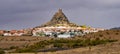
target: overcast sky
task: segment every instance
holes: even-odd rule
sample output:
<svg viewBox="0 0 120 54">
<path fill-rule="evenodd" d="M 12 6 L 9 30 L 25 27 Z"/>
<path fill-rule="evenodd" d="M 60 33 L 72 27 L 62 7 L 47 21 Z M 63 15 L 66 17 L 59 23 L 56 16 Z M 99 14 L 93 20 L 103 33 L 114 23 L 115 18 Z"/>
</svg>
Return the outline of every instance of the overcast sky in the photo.
<svg viewBox="0 0 120 54">
<path fill-rule="evenodd" d="M 93 27 L 107 28 L 118 27 L 120 26 L 120 0 L 0 0 L 0 30 L 6 30 L 19 29 L 30 28 L 41 25 L 42 24 L 43 24 L 51 19 L 55 12 L 57 12 L 59 8 L 62 8 L 64 13 L 65 13 L 65 14 L 71 22 L 81 25 L 87 25 Z"/>
</svg>

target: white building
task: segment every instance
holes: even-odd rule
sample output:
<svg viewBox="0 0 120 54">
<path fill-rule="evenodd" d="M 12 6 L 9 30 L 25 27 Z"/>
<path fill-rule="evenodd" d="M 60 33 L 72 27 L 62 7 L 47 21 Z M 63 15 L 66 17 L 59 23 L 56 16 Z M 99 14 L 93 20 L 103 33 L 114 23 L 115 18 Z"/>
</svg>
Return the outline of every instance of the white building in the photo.
<svg viewBox="0 0 120 54">
<path fill-rule="evenodd" d="M 12 34 L 10 33 L 5 33 L 2 35 L 7 36 L 12 36 Z"/>
</svg>

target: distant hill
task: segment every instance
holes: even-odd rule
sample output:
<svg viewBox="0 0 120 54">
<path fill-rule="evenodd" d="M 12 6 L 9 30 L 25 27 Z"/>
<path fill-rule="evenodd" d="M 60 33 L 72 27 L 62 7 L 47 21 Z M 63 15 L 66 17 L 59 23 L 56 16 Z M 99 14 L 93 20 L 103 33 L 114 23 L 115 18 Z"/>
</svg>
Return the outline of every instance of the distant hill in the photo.
<svg viewBox="0 0 120 54">
<path fill-rule="evenodd" d="M 71 23 L 62 11 L 62 9 L 59 9 L 58 12 L 56 12 L 50 21 L 46 23 L 41 25 L 42 26 L 38 26 L 36 27 L 40 27 L 53 26 L 68 26 L 73 27 L 80 26 L 73 23 Z"/>
<path fill-rule="evenodd" d="M 114 28 L 110 28 L 113 30 L 120 30 L 120 27 L 116 27 Z"/>
</svg>

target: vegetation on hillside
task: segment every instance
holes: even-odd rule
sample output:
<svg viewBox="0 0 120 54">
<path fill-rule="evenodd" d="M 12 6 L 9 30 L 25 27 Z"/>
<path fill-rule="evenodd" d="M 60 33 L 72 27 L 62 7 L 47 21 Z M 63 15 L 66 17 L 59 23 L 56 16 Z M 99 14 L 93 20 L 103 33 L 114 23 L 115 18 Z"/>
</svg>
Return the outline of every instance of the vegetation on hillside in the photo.
<svg viewBox="0 0 120 54">
<path fill-rule="evenodd" d="M 43 52 L 44 50 L 51 51 L 57 51 L 56 48 L 59 49 L 70 49 L 82 47 L 88 47 L 95 46 L 101 44 L 107 45 L 105 44 L 107 43 L 114 42 L 118 40 L 120 40 L 120 30 L 104 30 L 106 31 L 101 31 L 96 33 L 92 33 L 82 36 L 77 36 L 70 38 L 64 38 L 66 39 L 62 38 L 56 38 L 44 39 L 49 37 L 42 37 L 44 38 L 40 37 L 31 37 L 32 38 L 34 39 L 29 39 L 31 38 L 29 37 L 25 38 L 25 36 L 22 36 L 21 40 L 20 37 L 16 38 L 11 37 L 7 38 L 9 37 L 1 37 L 1 41 L 4 41 L 5 44 L 5 40 L 8 45 L 8 41 L 13 42 L 17 41 L 15 42 L 17 43 L 13 45 L 11 45 L 10 50 L 15 49 L 17 50 L 14 52 L 20 52 L 18 53 L 27 52 Z M 33 44 L 28 45 L 30 44 L 23 45 L 25 44 L 21 44 L 22 47 L 15 47 L 17 46 L 15 45 L 19 43 L 17 42 L 25 42 L 23 41 L 28 41 L 28 42 Z M 34 44 L 30 41 L 34 41 L 33 40 L 37 42 L 34 42 Z M 45 40 L 41 40 L 41 38 L 43 39 Z M 6 46 L 8 46 L 7 44 Z M 13 39 L 10 39 L 11 38 Z"/>
<path fill-rule="evenodd" d="M 0 49 L 0 54 L 5 54 L 4 50 Z"/>
<path fill-rule="evenodd" d="M 103 39 L 100 39 L 98 38 L 94 40 L 88 39 L 83 40 L 79 39 L 65 39 L 61 38 L 63 39 L 54 39 L 42 41 L 39 42 L 34 44 L 35 45 L 27 46 L 26 47 L 21 49 L 17 49 L 16 52 L 22 53 L 23 52 L 35 52 L 39 50 L 49 49 L 48 48 L 47 46 L 49 46 L 49 48 L 68 48 L 68 49 L 80 47 L 93 46 L 100 44 L 105 44 L 110 42 L 114 42 L 118 40 Z"/>
</svg>

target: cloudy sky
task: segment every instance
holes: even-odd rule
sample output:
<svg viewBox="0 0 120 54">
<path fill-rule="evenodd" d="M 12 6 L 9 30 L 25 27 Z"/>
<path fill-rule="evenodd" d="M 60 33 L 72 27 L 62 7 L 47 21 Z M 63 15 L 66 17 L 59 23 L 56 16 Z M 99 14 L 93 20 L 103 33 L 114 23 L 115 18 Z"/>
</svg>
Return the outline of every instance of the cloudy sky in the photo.
<svg viewBox="0 0 120 54">
<path fill-rule="evenodd" d="M 43 24 L 51 19 L 55 12 L 60 8 L 64 9 L 63 10 L 63 11 L 70 21 L 77 24 L 82 25 L 87 25 L 93 27 L 107 28 L 118 27 L 120 26 L 120 0 L 0 0 L 0 30 L 6 30 L 19 29 L 30 28 L 41 25 L 42 24 Z"/>
</svg>

